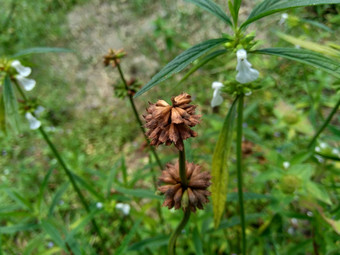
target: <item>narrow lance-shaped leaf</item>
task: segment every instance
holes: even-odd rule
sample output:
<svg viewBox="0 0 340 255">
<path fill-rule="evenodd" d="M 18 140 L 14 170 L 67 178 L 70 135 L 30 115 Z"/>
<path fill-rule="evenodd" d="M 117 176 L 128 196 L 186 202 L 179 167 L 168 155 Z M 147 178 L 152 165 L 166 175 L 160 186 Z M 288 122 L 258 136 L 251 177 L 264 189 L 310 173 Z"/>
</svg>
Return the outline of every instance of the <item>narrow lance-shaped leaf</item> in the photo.
<svg viewBox="0 0 340 255">
<path fill-rule="evenodd" d="M 235 22 L 236 24 L 238 20 L 238 15 L 242 0 L 234 0 L 234 3 L 233 6 L 236 19 Z"/>
<path fill-rule="evenodd" d="M 221 55 L 225 54 L 228 51 L 225 49 L 220 49 L 222 50 L 218 50 L 211 53 L 206 56 L 191 68 L 184 76 L 180 81 L 178 84 L 180 84 L 184 81 L 194 73 L 201 67 L 208 63 L 210 61 L 216 58 Z"/>
<path fill-rule="evenodd" d="M 262 54 L 273 55 L 290 59 L 299 62 L 310 65 L 328 72 L 340 78 L 340 63 L 332 59 L 328 58 L 323 55 L 307 50 L 298 49 L 292 48 L 266 48 L 268 49 L 263 49 L 255 51 L 254 53 L 258 53 Z"/>
<path fill-rule="evenodd" d="M 12 56 L 10 57 L 14 58 L 19 57 L 31 54 L 51 53 L 67 53 L 74 52 L 74 51 L 69 49 L 63 48 L 45 47 L 34 47 L 36 48 L 31 48 L 23 50 L 18 52 Z"/>
<path fill-rule="evenodd" d="M 232 23 L 230 19 L 222 9 L 219 5 L 214 2 L 210 0 L 185 0 L 186 2 L 190 2 L 195 4 L 198 6 L 214 15 L 223 21 L 227 24 L 231 26 L 232 26 Z"/>
<path fill-rule="evenodd" d="M 167 79 L 172 75 L 181 71 L 195 60 L 213 48 L 219 45 L 228 41 L 230 39 L 224 38 L 220 38 L 218 39 L 214 39 L 203 42 L 192 47 L 182 53 L 170 62 L 158 73 L 140 90 L 136 93 L 135 97 L 136 97 L 146 92 L 159 83 Z"/>
<path fill-rule="evenodd" d="M 285 10 L 298 7 L 310 6 L 326 4 L 336 4 L 340 3 L 340 0 L 264 0 L 264 1 L 254 8 L 253 10 L 246 21 L 241 25 L 241 29 L 242 28 L 255 21 L 271 14 Z"/>
<path fill-rule="evenodd" d="M 277 35 L 284 40 L 295 45 L 298 45 L 306 49 L 324 54 L 335 57 L 340 57 L 340 51 L 326 45 L 323 45 L 316 43 L 304 40 L 288 35 L 284 34 L 285 33 L 276 32 Z"/>
<path fill-rule="evenodd" d="M 6 76 L 4 80 L 3 89 L 3 96 L 5 113 L 5 117 L 7 122 L 10 126 L 15 132 L 19 131 L 19 123 L 18 108 L 17 101 L 12 85 L 11 81 L 9 77 L 10 76 Z"/>
<path fill-rule="evenodd" d="M 2 96 L 0 96 L 0 130 L 4 132 L 6 132 L 6 123 L 5 110 L 4 97 Z"/>
<path fill-rule="evenodd" d="M 228 181 L 228 160 L 230 152 L 233 130 L 234 122 L 236 115 L 236 106 L 238 99 L 236 98 L 233 103 L 225 119 L 222 130 L 219 136 L 214 152 L 212 162 L 212 199 L 214 215 L 214 224 L 216 229 L 219 226 L 221 218 L 223 214 L 226 200 Z"/>
</svg>

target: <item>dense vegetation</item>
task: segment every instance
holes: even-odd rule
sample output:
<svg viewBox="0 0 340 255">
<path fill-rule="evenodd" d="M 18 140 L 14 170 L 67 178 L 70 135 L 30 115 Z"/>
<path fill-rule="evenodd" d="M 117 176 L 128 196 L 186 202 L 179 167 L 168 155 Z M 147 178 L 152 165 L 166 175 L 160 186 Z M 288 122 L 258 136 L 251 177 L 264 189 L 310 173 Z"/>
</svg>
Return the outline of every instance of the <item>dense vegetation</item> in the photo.
<svg viewBox="0 0 340 255">
<path fill-rule="evenodd" d="M 172 97 L 184 92 L 190 94 L 197 113 L 202 115 L 200 123 L 194 129 L 199 136 L 185 140 L 184 144 L 187 161 L 202 165 L 202 169 L 216 176 L 212 169 L 214 157 L 227 159 L 223 166 L 227 180 L 222 198 L 226 204 L 221 208 L 209 203 L 192 215 L 177 239 L 176 254 L 340 254 L 340 180 L 339 147 L 340 143 L 339 114 L 340 41 L 339 37 L 340 13 L 339 4 L 329 4 L 289 9 L 264 18 L 250 25 L 244 34 L 233 37 L 234 30 L 212 14 L 189 2 L 206 3 L 210 1 L 95 0 L 28 0 L 14 1 L 0 0 L 0 59 L 8 58 L 26 49 L 34 48 L 43 54 L 24 54 L 18 57 L 23 65 L 32 68 L 31 78 L 37 81 L 35 89 L 24 93 L 30 99 L 26 102 L 17 89 L 13 90 L 18 100 L 19 128 L 15 131 L 5 112 L 0 112 L 1 131 L 0 181 L 0 254 L 168 254 L 168 239 L 183 217 L 184 212 L 161 207 L 164 198 L 157 189 L 161 172 L 153 150 L 149 148 L 131 107 L 131 100 L 135 103 L 140 120 L 150 103 L 162 99 L 170 103 Z M 181 52 L 187 52 L 194 45 L 207 40 L 220 37 L 224 39 L 217 55 L 208 59 L 213 50 L 208 51 L 180 73 L 169 77 L 161 83 L 152 77 Z M 260 75 L 251 85 L 240 85 L 235 81 L 237 61 L 236 51 L 244 47 L 248 53 L 248 59 Z M 46 109 L 38 116 L 44 130 L 31 130 L 25 115 L 28 103 L 32 109 L 40 105 Z M 177 162 L 176 146 L 160 146 L 156 150 L 162 165 Z M 237 151 L 242 152 L 243 193 L 245 220 L 240 219 L 239 174 Z M 238 26 L 243 23 L 259 1 L 243 0 L 239 11 Z M 218 107 L 211 108 L 213 93 L 211 84 L 216 81 L 224 82 L 220 92 L 224 100 Z M 235 22 L 238 1 L 229 7 L 226 0 L 215 1 L 226 11 L 231 23 Z M 232 105 L 235 99 L 245 94 L 242 126 Z M 105 66 L 101 61 L 109 48 L 117 50 L 124 46 L 126 56 L 111 55 L 110 65 Z M 230 153 L 218 154 L 216 145 L 221 141 L 220 132 L 227 134 Z M 1 75 L 1 98 L 5 94 L 6 78 Z M 51 147 L 57 149 L 66 167 L 62 167 Z M 150 88 L 145 84 L 154 85 L 149 91 L 134 98 L 135 92 Z M 119 72 L 121 70 L 130 88 L 127 92 Z M 262 49 L 275 48 L 290 50 L 277 52 Z M 74 185 L 78 186 L 85 202 L 74 189 Z M 111 66 L 112 62 L 118 60 L 119 68 Z M 248 242 L 244 252 L 244 233 Z M 299 59 L 300 52 L 309 52 Z M 233 115 L 235 129 L 230 123 Z M 240 128 L 244 134 L 238 137 Z"/>
</svg>

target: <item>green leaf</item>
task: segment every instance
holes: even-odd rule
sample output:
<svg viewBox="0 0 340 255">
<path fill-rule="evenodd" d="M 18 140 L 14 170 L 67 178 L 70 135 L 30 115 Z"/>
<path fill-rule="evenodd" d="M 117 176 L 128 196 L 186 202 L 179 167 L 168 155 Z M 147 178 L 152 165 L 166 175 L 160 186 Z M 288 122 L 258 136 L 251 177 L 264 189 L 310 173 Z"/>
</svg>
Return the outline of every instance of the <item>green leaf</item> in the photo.
<svg viewBox="0 0 340 255">
<path fill-rule="evenodd" d="M 128 249 L 128 251 L 142 251 L 146 248 L 156 248 L 162 246 L 164 246 L 168 244 L 169 236 L 164 235 L 160 235 L 160 236 L 153 237 L 145 239 L 139 242 L 132 244 Z"/>
<path fill-rule="evenodd" d="M 192 47 L 182 53 L 170 62 L 146 84 L 142 89 L 138 91 L 134 97 L 139 96 L 149 90 L 156 85 L 161 82 L 167 79 L 172 75 L 181 71 L 182 70 L 195 60 L 213 48 L 219 45 L 228 41 L 230 39 L 224 38 L 220 38 L 218 39 L 214 39 L 203 42 Z"/>
<path fill-rule="evenodd" d="M 6 114 L 5 110 L 4 97 L 2 96 L 0 96 L 0 129 L 1 131 L 6 132 L 6 119 L 5 114 Z"/>
<path fill-rule="evenodd" d="M 340 57 L 340 51 L 336 50 L 333 48 L 326 45 L 323 45 L 316 43 L 304 40 L 288 35 L 284 34 L 285 33 L 276 32 L 277 35 L 284 40 L 295 45 L 298 45 L 302 47 L 303 48 L 316 52 L 334 57 Z"/>
<path fill-rule="evenodd" d="M 330 205 L 332 205 L 332 203 L 328 194 L 325 188 L 322 186 L 313 182 L 309 182 L 305 183 L 306 192 L 313 197 L 321 201 Z"/>
<path fill-rule="evenodd" d="M 60 199 L 66 190 L 67 190 L 68 186 L 69 183 L 64 183 L 56 192 L 53 198 L 49 209 L 48 216 L 49 217 L 51 217 L 53 214 L 55 208 L 58 202 L 59 204 L 60 200 Z"/>
<path fill-rule="evenodd" d="M 193 232 L 193 239 L 196 253 L 194 254 L 199 255 L 204 255 L 203 250 L 202 244 L 199 232 L 197 226 L 196 226 Z"/>
<path fill-rule="evenodd" d="M 116 186 L 114 188 L 119 192 L 125 195 L 129 195 L 135 197 L 141 198 L 158 199 L 162 200 L 162 196 L 159 196 L 157 195 L 153 192 L 149 190 L 139 189 L 129 189 Z"/>
<path fill-rule="evenodd" d="M 104 201 L 105 199 L 104 195 L 103 195 L 94 188 L 94 186 L 86 182 L 84 179 L 77 175 L 73 173 L 72 175 L 81 186 L 85 189 L 97 199 L 101 201 Z"/>
<path fill-rule="evenodd" d="M 261 200 L 259 199 L 273 200 L 274 198 L 273 196 L 265 194 L 261 194 L 249 192 L 244 192 L 244 197 L 243 197 L 245 201 L 250 200 Z M 234 202 L 238 201 L 239 197 L 238 198 L 238 193 L 235 192 L 233 193 L 228 194 L 227 199 L 227 201 L 234 201 Z"/>
<path fill-rule="evenodd" d="M 19 130 L 19 123 L 18 108 L 17 101 L 13 88 L 11 81 L 9 77 L 10 76 L 6 76 L 4 80 L 3 89 L 3 95 L 5 114 L 5 118 L 10 126 L 12 128 L 14 132 L 18 132 Z"/>
<path fill-rule="evenodd" d="M 272 14 L 278 12 L 293 8 L 300 7 L 315 5 L 330 4 L 335 4 L 340 3 L 340 0 L 264 0 L 264 1 L 255 7 L 251 13 L 248 18 L 240 27 L 241 28 L 242 28 L 255 21 L 264 17 Z"/>
<path fill-rule="evenodd" d="M 40 186 L 39 194 L 38 199 L 38 206 L 39 212 L 40 212 L 42 208 L 41 207 L 42 202 L 43 200 L 44 192 L 47 186 L 48 182 L 49 179 L 54 169 L 55 168 L 51 167 L 45 176 L 43 181 L 41 185 Z"/>
<path fill-rule="evenodd" d="M 117 250 L 115 254 L 116 255 L 126 254 L 125 252 L 129 243 L 137 230 L 141 222 L 141 220 L 138 220 L 134 225 L 127 235 L 124 239 L 122 243 L 118 249 Z"/>
<path fill-rule="evenodd" d="M 0 234 L 12 234 L 18 232 L 29 230 L 31 231 L 32 230 L 37 228 L 38 226 L 37 224 L 33 223 L 22 223 L 24 224 L 20 224 L 9 226 L 4 226 L 0 227 Z"/>
<path fill-rule="evenodd" d="M 337 77 L 340 77 L 340 64 L 339 62 L 321 55 L 321 54 L 306 50 L 299 49 L 293 48 L 266 48 L 268 49 L 263 49 L 255 51 L 254 53 L 257 53 L 277 56 L 282 57 L 313 66 L 317 68 L 321 69 L 334 75 Z"/>
<path fill-rule="evenodd" d="M 23 250 L 23 255 L 29 255 L 33 253 L 33 251 L 37 249 L 40 245 L 44 244 L 44 236 L 43 234 L 39 234 L 30 240 L 25 247 L 24 252 Z"/>
<path fill-rule="evenodd" d="M 68 252 L 65 241 L 64 241 L 59 232 L 53 225 L 52 223 L 46 220 L 42 220 L 41 225 L 42 229 L 50 236 L 55 243 L 56 244 L 60 247 L 64 249 L 64 251 Z"/>
<path fill-rule="evenodd" d="M 19 57 L 31 54 L 51 53 L 67 53 L 74 52 L 74 51 L 69 49 L 63 48 L 45 47 L 33 47 L 35 48 L 31 48 L 20 51 L 12 56 L 11 58 L 15 58 L 21 56 Z"/>
<path fill-rule="evenodd" d="M 232 26 L 232 23 L 230 19 L 222 9 L 221 7 L 214 2 L 210 0 L 185 0 L 186 2 L 190 2 L 195 4 L 198 6 L 214 15 L 223 21 L 227 24 L 231 26 Z"/>
<path fill-rule="evenodd" d="M 200 68 L 213 59 L 214 59 L 219 56 L 224 54 L 228 51 L 225 49 L 221 49 L 223 50 L 218 50 L 211 53 L 206 56 L 191 68 L 184 76 L 179 82 L 178 85 L 182 83 L 184 81 Z"/>
<path fill-rule="evenodd" d="M 233 130 L 234 121 L 236 116 L 236 104 L 239 98 L 236 98 L 233 103 L 226 117 L 214 151 L 212 162 L 212 198 L 214 217 L 214 224 L 216 229 L 219 225 L 220 221 L 224 211 L 225 204 L 227 192 L 228 178 L 229 173 L 228 170 L 228 160 L 230 152 Z"/>
<path fill-rule="evenodd" d="M 241 5 L 242 0 L 234 0 L 234 9 L 236 14 L 238 15 L 239 10 Z"/>
</svg>

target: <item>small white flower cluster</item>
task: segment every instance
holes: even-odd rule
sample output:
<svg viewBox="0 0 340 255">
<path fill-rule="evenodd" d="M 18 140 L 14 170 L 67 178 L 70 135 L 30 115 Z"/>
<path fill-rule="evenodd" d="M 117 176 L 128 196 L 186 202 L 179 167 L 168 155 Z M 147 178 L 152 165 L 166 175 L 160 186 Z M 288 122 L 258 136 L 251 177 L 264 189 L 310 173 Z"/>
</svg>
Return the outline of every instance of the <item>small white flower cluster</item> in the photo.
<svg viewBox="0 0 340 255">
<path fill-rule="evenodd" d="M 31 112 L 27 112 L 25 115 L 25 116 L 29 123 L 30 127 L 30 129 L 34 130 L 39 128 L 41 125 L 41 123 L 35 116 L 39 116 L 44 110 L 45 108 L 41 106 L 39 106 L 35 109 L 34 113 L 35 115 L 34 117 L 33 114 Z"/>
<path fill-rule="evenodd" d="M 259 76 L 259 72 L 255 69 L 251 68 L 251 64 L 247 59 L 247 54 L 246 50 L 242 49 L 241 49 L 236 52 L 237 60 L 237 65 L 236 70 L 237 72 L 236 79 L 239 83 L 246 84 L 244 83 L 249 83 L 256 80 Z M 213 90 L 214 90 L 212 99 L 211 104 L 212 107 L 215 107 L 221 104 L 223 100 L 220 91 L 223 86 L 224 85 L 220 82 L 215 81 L 212 85 Z M 251 92 L 249 92 L 244 95 L 248 96 L 251 95 Z"/>
<path fill-rule="evenodd" d="M 130 205 L 128 204 L 121 203 L 117 203 L 115 207 L 116 209 L 120 211 L 125 215 L 129 215 L 130 211 Z"/>
<path fill-rule="evenodd" d="M 17 72 L 18 73 L 14 75 L 14 77 L 19 84 L 27 91 L 31 91 L 35 86 L 36 85 L 36 81 L 32 79 L 26 78 L 31 74 L 31 70 L 32 71 L 30 67 L 26 67 L 21 64 L 19 60 L 13 60 L 11 63 L 11 67 L 13 67 Z M 34 111 L 34 115 L 30 112 L 26 112 L 25 116 L 29 123 L 30 129 L 34 130 L 39 128 L 41 126 L 41 122 L 34 116 L 38 116 L 44 109 L 41 105 Z"/>
<path fill-rule="evenodd" d="M 36 83 L 36 81 L 32 79 L 27 78 L 31 73 L 31 68 L 23 66 L 20 62 L 19 60 L 14 60 L 13 62 L 12 60 L 11 66 L 19 73 L 14 76 L 15 78 L 18 82 L 26 91 L 30 91 L 35 87 Z"/>
</svg>

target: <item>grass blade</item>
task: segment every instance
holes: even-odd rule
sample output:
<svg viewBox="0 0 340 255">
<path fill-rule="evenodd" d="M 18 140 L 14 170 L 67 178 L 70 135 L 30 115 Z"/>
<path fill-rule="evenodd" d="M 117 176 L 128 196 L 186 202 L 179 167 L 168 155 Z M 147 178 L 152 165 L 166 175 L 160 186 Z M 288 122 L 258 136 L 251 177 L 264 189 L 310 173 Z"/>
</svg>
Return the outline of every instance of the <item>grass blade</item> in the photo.
<svg viewBox="0 0 340 255">
<path fill-rule="evenodd" d="M 138 220 L 134 225 L 127 235 L 124 239 L 122 243 L 118 249 L 117 250 L 115 254 L 116 255 L 126 254 L 125 253 L 125 252 L 127 248 L 129 243 L 136 232 L 141 222 L 141 220 Z"/>
<path fill-rule="evenodd" d="M 12 58 L 21 57 L 27 55 L 33 54 L 50 53 L 67 53 L 74 52 L 74 51 L 69 49 L 63 48 L 45 47 L 33 47 L 35 48 L 31 48 L 20 51 L 14 55 L 13 54 Z"/>
</svg>

